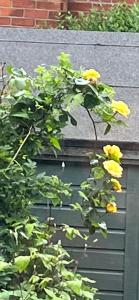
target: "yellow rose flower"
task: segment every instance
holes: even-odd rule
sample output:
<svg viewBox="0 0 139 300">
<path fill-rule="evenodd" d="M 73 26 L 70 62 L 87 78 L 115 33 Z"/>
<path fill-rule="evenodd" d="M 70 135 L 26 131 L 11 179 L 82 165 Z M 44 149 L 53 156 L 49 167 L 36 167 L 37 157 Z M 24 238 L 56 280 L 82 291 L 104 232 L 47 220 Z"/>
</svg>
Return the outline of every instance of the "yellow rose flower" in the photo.
<svg viewBox="0 0 139 300">
<path fill-rule="evenodd" d="M 114 191 L 119 192 L 123 191 L 122 190 L 122 186 L 118 180 L 113 178 L 111 180 L 112 186 Z"/>
<path fill-rule="evenodd" d="M 118 209 L 117 210 L 117 206 L 115 202 L 111 202 L 107 204 L 106 207 L 106 212 L 111 213 L 116 213 Z"/>
<path fill-rule="evenodd" d="M 126 117 L 130 114 L 130 110 L 127 104 L 122 101 L 118 101 L 112 100 L 112 102 L 111 106 L 114 112 L 117 112 L 122 115 Z"/>
<path fill-rule="evenodd" d="M 123 155 L 121 152 L 119 147 L 115 145 L 107 145 L 103 147 L 103 150 L 107 157 L 108 157 L 115 160 L 119 160 Z"/>
<path fill-rule="evenodd" d="M 100 75 L 96 70 L 92 69 L 88 69 L 90 70 L 86 70 L 82 75 L 82 76 L 84 79 L 96 82 L 98 78 L 99 80 L 100 76 Z"/>
<path fill-rule="evenodd" d="M 107 172 L 114 177 L 118 177 L 118 178 L 122 176 L 123 169 L 118 163 L 113 160 L 107 160 L 109 161 L 104 161 L 103 164 L 104 167 Z"/>
</svg>

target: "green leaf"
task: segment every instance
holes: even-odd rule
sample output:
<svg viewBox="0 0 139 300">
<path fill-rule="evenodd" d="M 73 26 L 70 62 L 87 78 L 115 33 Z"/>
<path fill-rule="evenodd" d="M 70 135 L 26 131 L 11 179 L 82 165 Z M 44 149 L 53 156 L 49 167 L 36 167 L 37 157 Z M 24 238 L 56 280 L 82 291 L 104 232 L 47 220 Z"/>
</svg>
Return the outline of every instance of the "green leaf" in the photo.
<svg viewBox="0 0 139 300">
<path fill-rule="evenodd" d="M 91 93 L 87 93 L 84 98 L 84 104 L 85 108 L 90 109 L 91 109 L 100 104 L 100 102 L 98 98 L 95 94 Z"/>
<path fill-rule="evenodd" d="M 77 106 L 82 104 L 84 100 L 83 94 L 81 93 L 76 94 L 73 98 L 74 99 L 73 102 L 74 106 Z"/>
<path fill-rule="evenodd" d="M 76 212 L 76 210 L 82 212 L 82 208 L 80 204 L 78 202 L 70 205 Z"/>
<path fill-rule="evenodd" d="M 99 96 L 97 89 L 92 85 L 90 84 L 88 85 L 93 92 L 96 96 Z"/>
<path fill-rule="evenodd" d="M 74 228 L 69 226 L 69 225 L 64 224 L 63 231 L 64 231 L 67 238 L 71 240 L 77 237 L 77 236 L 81 238 L 83 238 L 83 237 L 80 232 L 80 231 Z"/>
<path fill-rule="evenodd" d="M 77 126 L 77 121 L 75 120 L 76 119 L 71 116 L 70 118 L 71 122 L 71 123 L 73 126 Z"/>
<path fill-rule="evenodd" d="M 6 67 L 6 71 L 10 74 L 12 74 L 13 71 L 13 67 L 10 65 Z"/>
<path fill-rule="evenodd" d="M 79 86 L 84 86 L 89 84 L 89 81 L 82 78 L 76 78 L 75 80 L 75 84 Z"/>
<path fill-rule="evenodd" d="M 63 112 L 59 117 L 60 122 L 62 122 L 66 123 L 68 120 L 68 113 L 63 111 Z M 47 127 L 48 127 L 48 126 L 47 125 Z"/>
<path fill-rule="evenodd" d="M 79 191 L 79 195 L 87 201 L 88 201 L 88 197 L 85 195 L 86 194 L 81 191 Z"/>
<path fill-rule="evenodd" d="M 31 236 L 34 228 L 35 224 L 31 223 L 29 223 L 25 225 L 25 229 L 29 237 Z"/>
<path fill-rule="evenodd" d="M 108 123 L 108 124 L 105 130 L 104 135 L 108 134 L 111 129 L 111 124 Z"/>
<path fill-rule="evenodd" d="M 96 180 L 99 180 L 103 178 L 105 174 L 105 172 L 102 167 L 96 167 L 92 169 L 91 172 Z"/>
<path fill-rule="evenodd" d="M 14 117 L 22 118 L 27 119 L 29 119 L 29 115 L 25 112 L 18 112 L 16 113 L 15 113 L 10 114 Z"/>
<path fill-rule="evenodd" d="M 25 89 L 26 85 L 26 78 L 16 78 L 14 84 L 15 82 L 15 85 L 18 90 L 22 90 Z"/>
<path fill-rule="evenodd" d="M 107 226 L 105 222 L 100 222 L 102 223 L 98 223 L 100 229 L 103 236 L 106 238 L 108 234 L 107 230 Z"/>
<path fill-rule="evenodd" d="M 54 300 L 64 300 L 60 297 L 57 297 L 53 291 L 49 289 L 45 289 L 47 288 L 44 289 L 47 295 Z"/>
<path fill-rule="evenodd" d="M 120 120 L 116 120 L 116 124 L 118 125 L 122 125 L 126 127 L 128 127 L 128 126 L 124 121 Z"/>
<path fill-rule="evenodd" d="M 20 235 L 23 237 L 28 240 L 30 238 L 24 233 L 26 232 L 20 231 Z"/>
<path fill-rule="evenodd" d="M 92 300 L 94 299 L 94 296 L 92 292 L 86 291 L 82 291 L 82 296 L 86 298 L 87 300 L 91 299 Z"/>
<path fill-rule="evenodd" d="M 69 69 L 71 68 L 71 66 L 70 55 L 66 53 L 63 52 L 62 51 L 58 57 L 59 64 L 61 67 L 67 69 L 65 68 Z"/>
<path fill-rule="evenodd" d="M 51 137 L 50 142 L 56 149 L 61 150 L 61 147 L 59 141 L 57 137 Z"/>
<path fill-rule="evenodd" d="M 9 263 L 2 261 L 0 261 L 0 272 L 9 267 Z"/>
<path fill-rule="evenodd" d="M 29 283 L 35 284 L 36 283 L 39 281 L 40 277 L 36 275 L 32 275 L 30 279 L 29 278 Z"/>
<path fill-rule="evenodd" d="M 81 295 L 81 293 L 82 281 L 80 280 L 71 280 L 66 282 L 67 287 L 69 287 L 75 294 L 80 295 Z"/>
<path fill-rule="evenodd" d="M 7 291 L 4 291 L 0 292 L 0 300 L 10 300 L 10 295 L 14 293 L 12 292 Z M 12 299 L 14 300 L 14 298 Z"/>
<path fill-rule="evenodd" d="M 95 233 L 96 229 L 96 227 L 95 226 L 91 226 L 91 228 L 89 225 L 89 232 L 91 235 Z M 84 225 L 88 225 L 90 224 L 86 224 Z"/>
<path fill-rule="evenodd" d="M 99 222 L 99 227 L 104 230 L 107 230 L 107 227 L 105 222 L 101 222 L 100 224 Z"/>
<path fill-rule="evenodd" d="M 82 281 L 89 283 L 94 283 L 92 284 L 96 283 L 96 281 L 86 277 L 82 277 Z"/>
<path fill-rule="evenodd" d="M 39 74 L 43 74 L 46 70 L 46 68 L 42 65 L 38 65 L 38 66 L 35 70 L 35 72 Z"/>
<path fill-rule="evenodd" d="M 24 272 L 27 268 L 30 262 L 30 258 L 31 260 L 30 256 L 19 256 L 15 258 L 15 262 L 14 266 L 15 264 L 16 271 L 18 271 L 20 273 Z"/>
<path fill-rule="evenodd" d="M 109 195 L 107 195 L 107 200 L 110 202 L 116 201 L 116 196 L 111 194 Z"/>
<path fill-rule="evenodd" d="M 63 291 L 61 294 L 63 300 L 71 300 L 71 298 L 69 294 Z"/>
<path fill-rule="evenodd" d="M 40 283 L 40 287 L 44 289 L 48 284 L 51 280 L 52 282 L 52 278 L 48 277 L 44 278 Z"/>
<path fill-rule="evenodd" d="M 101 95 L 102 96 L 108 96 L 108 97 L 113 99 L 115 97 L 115 93 L 114 89 L 110 86 L 107 85 L 101 82 L 100 84 L 100 81 L 97 85 L 98 88 Z"/>
<path fill-rule="evenodd" d="M 54 265 L 55 257 L 55 256 L 48 254 L 40 254 L 39 257 L 40 257 L 43 264 L 45 268 L 46 268 L 50 269 L 52 264 L 53 265 Z"/>
</svg>

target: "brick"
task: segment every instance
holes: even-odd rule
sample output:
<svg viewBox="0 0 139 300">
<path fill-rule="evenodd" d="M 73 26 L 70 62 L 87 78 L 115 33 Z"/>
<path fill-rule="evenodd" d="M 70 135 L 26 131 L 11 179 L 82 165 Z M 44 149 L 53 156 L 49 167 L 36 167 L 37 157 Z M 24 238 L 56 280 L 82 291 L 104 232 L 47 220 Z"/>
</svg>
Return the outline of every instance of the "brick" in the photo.
<svg viewBox="0 0 139 300">
<path fill-rule="evenodd" d="M 11 5 L 11 0 L 0 0 L 0 6 L 5 7 L 10 7 Z"/>
<path fill-rule="evenodd" d="M 122 1 L 118 0 L 112 0 L 112 3 L 120 4 L 121 3 L 125 3 L 130 4 L 139 3 L 134 0 L 128 0 L 124 1 L 120 0 Z"/>
<path fill-rule="evenodd" d="M 112 4 L 111 0 L 104 0 L 104 4 L 108 3 L 111 4 Z M 118 0 L 118 1 L 119 1 L 120 0 Z M 103 5 L 103 4 L 102 3 L 102 5 Z"/>
<path fill-rule="evenodd" d="M 46 20 L 36 20 L 36 26 L 34 27 L 41 28 L 56 28 L 57 24 L 56 20 L 48 20 L 44 19 Z"/>
<path fill-rule="evenodd" d="M 37 19 L 35 21 L 35 27 L 40 28 L 48 28 L 47 21 L 46 19 L 43 20 Z"/>
<path fill-rule="evenodd" d="M 0 17 L 0 25 L 5 26 L 11 25 L 10 24 L 10 18 L 6 17 Z"/>
<path fill-rule="evenodd" d="M 35 1 L 31 0 L 12 0 L 12 7 L 16 7 L 19 8 L 17 7 L 22 8 L 34 8 L 35 6 Z"/>
<path fill-rule="evenodd" d="M 68 0 L 65 0 L 65 1 L 61 3 L 61 10 L 66 12 L 68 9 Z"/>
<path fill-rule="evenodd" d="M 30 27 L 34 27 L 34 25 L 35 21 L 33 19 L 19 18 L 12 18 L 12 23 L 10 23 L 14 26 L 21 26 Z"/>
<path fill-rule="evenodd" d="M 87 11 L 91 9 L 92 7 L 92 3 L 80 2 L 76 3 L 78 2 L 72 2 L 68 4 L 70 5 L 69 6 L 68 10 L 75 11 Z"/>
<path fill-rule="evenodd" d="M 51 28 L 56 28 L 57 27 L 57 23 L 56 20 L 48 20 L 47 23 L 48 27 Z"/>
<path fill-rule="evenodd" d="M 62 6 L 61 3 L 52 2 L 46 1 L 48 2 L 44 1 L 40 1 L 38 2 L 37 0 L 37 8 L 40 9 L 44 9 L 48 10 L 57 11 L 61 10 Z"/>
<path fill-rule="evenodd" d="M 110 10 L 112 8 L 112 4 L 111 3 L 107 4 L 103 4 L 102 2 L 102 9 L 106 10 Z"/>
<path fill-rule="evenodd" d="M 127 3 L 130 4 L 134 4 L 135 2 L 135 0 L 127 0 Z"/>
<path fill-rule="evenodd" d="M 56 27 L 56 16 L 60 11 L 64 11 L 71 10 L 74 15 L 78 15 L 82 11 L 87 14 L 93 6 L 94 7 L 99 10 L 103 9 L 107 10 L 111 8 L 115 3 L 123 3 L 124 0 L 0 0 L 0 25 L 5 26 L 9 26 L 12 22 L 12 26 L 41 27 Z M 139 0 L 126 0 L 129 5 L 139 1 Z"/>
<path fill-rule="evenodd" d="M 23 9 L 16 9 L 4 8 L 0 8 L 0 16 L 10 16 L 23 17 L 23 11 L 24 13 Z"/>
<path fill-rule="evenodd" d="M 54 19 L 58 16 L 58 12 L 54 11 L 49 11 L 49 19 Z"/>
<path fill-rule="evenodd" d="M 27 9 L 29 10 L 26 9 L 24 13 L 24 17 L 26 17 L 38 19 L 44 19 L 48 17 L 48 11 L 44 10 L 39 10 L 35 9 L 33 10 Z"/>
<path fill-rule="evenodd" d="M 119 4 L 120 2 L 120 0 L 112 0 L 112 3 L 116 3 Z M 123 2 L 122 0 L 121 3 Z"/>
</svg>

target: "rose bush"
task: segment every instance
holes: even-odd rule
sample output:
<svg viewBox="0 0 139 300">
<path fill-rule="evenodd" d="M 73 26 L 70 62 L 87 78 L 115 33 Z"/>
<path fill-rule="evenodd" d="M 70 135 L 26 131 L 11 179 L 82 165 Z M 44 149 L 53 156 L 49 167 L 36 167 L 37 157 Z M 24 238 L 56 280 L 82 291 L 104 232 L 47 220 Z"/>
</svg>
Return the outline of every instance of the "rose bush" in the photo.
<svg viewBox="0 0 139 300">
<path fill-rule="evenodd" d="M 57 230 L 53 220 L 49 217 L 44 224 L 30 214 L 30 208 L 40 197 L 49 200 L 53 206 L 60 205 L 65 197 L 70 197 L 72 193 L 71 185 L 64 183 L 56 176 L 49 176 L 44 173 L 38 174 L 34 157 L 44 149 L 53 151 L 55 155 L 61 148 L 62 130 L 70 121 L 73 126 L 77 126 L 77 120 L 72 116 L 71 108 L 80 105 L 86 110 L 92 122 L 97 143 L 97 134 L 95 116 L 105 125 L 104 135 L 108 133 L 112 125 L 120 125 L 124 122 L 118 118 L 121 114 L 126 117 L 129 113 L 129 109 L 126 104 L 119 105 L 114 99 L 114 89 L 99 81 L 100 75 L 96 70 L 77 71 L 73 70 L 68 54 L 63 53 L 58 57 L 59 64 L 48 69 L 43 65 L 36 68 L 33 78 L 22 69 L 16 69 L 11 66 L 7 67 L 8 76 L 4 77 L 4 65 L 1 69 L 2 77 L 2 85 L 0 97 L 0 197 L 0 224 L 1 228 L 0 235 L 0 300 L 12 300 L 16 299 L 25 300 L 52 300 L 94 299 L 97 290 L 92 286 L 93 281 L 77 273 L 73 261 L 60 242 L 54 243 L 53 238 Z M 121 158 L 122 154 L 119 148 L 115 145 L 106 145 L 101 153 L 97 153 L 96 146 L 90 156 L 90 176 L 82 184 L 79 192 L 83 204 L 76 203 L 72 204 L 73 209 L 79 210 L 89 231 L 93 234 L 98 228 L 103 234 L 107 234 L 107 227 L 99 213 L 99 208 L 103 207 L 108 213 L 117 213 L 117 207 L 113 190 L 117 192 L 122 191 L 122 186 L 116 178 L 122 176 Z M 60 230 L 64 232 L 67 238 L 72 239 L 78 236 L 86 241 L 87 236 L 82 236 L 80 231 L 67 225 L 61 225 Z"/>
</svg>

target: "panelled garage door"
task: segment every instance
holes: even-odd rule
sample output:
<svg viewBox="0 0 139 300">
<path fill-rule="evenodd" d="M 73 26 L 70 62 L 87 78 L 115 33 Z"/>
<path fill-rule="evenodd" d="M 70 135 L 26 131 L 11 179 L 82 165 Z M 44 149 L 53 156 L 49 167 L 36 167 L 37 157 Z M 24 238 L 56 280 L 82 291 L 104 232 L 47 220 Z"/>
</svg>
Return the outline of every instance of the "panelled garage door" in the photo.
<svg viewBox="0 0 139 300">
<path fill-rule="evenodd" d="M 87 249 L 85 246 L 84 241 L 77 239 L 70 241 L 64 237 L 61 233 L 58 233 L 56 238 L 62 240 L 62 244 L 69 251 L 71 255 L 78 263 L 78 271 L 87 276 L 96 280 L 96 286 L 99 290 L 98 298 L 102 300 L 138 300 L 138 236 L 139 214 L 139 198 L 138 194 L 139 190 L 139 168 L 137 164 L 137 160 L 133 159 L 133 156 L 136 157 L 133 152 L 124 159 L 124 164 L 123 189 L 122 193 L 117 193 L 117 202 L 119 209 L 116 214 L 105 214 L 104 217 L 107 223 L 109 231 L 108 238 L 103 238 L 99 232 L 91 236 L 87 242 Z M 38 172 L 42 171 L 46 171 L 47 174 L 56 174 L 61 177 L 61 179 L 72 184 L 74 191 L 72 198 L 65 201 L 61 207 L 53 208 L 42 200 L 37 202 L 31 211 L 43 221 L 49 216 L 53 217 L 58 225 L 65 223 L 80 229 L 84 233 L 87 231 L 84 227 L 80 213 L 72 211 L 69 204 L 79 201 L 78 191 L 80 183 L 88 177 L 89 173 L 89 163 L 84 154 L 85 148 L 71 147 L 71 152 L 68 148 L 68 155 L 66 154 L 60 156 L 56 159 L 51 156 L 43 155 L 37 160 L 38 166 Z M 62 168 L 62 161 L 66 162 L 64 170 Z M 104 214 L 102 209 L 102 214 Z"/>
</svg>

